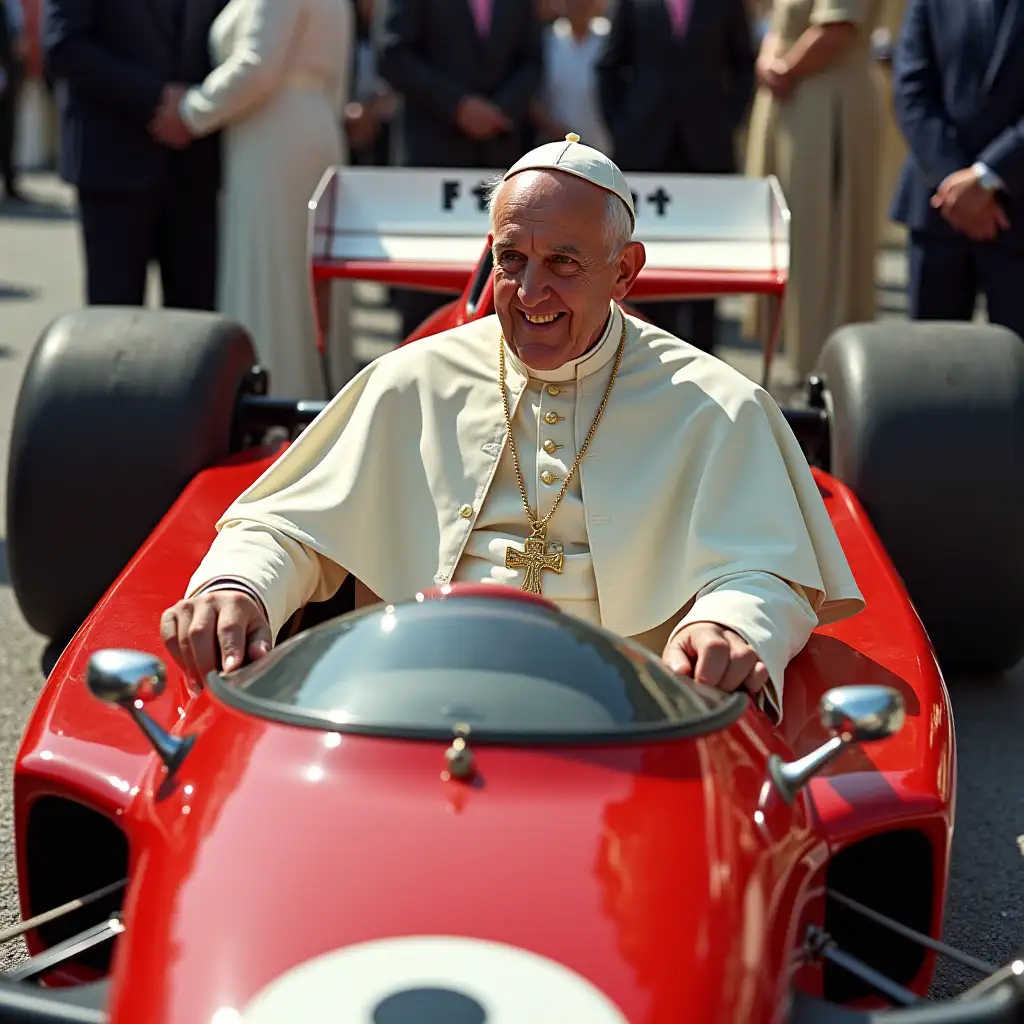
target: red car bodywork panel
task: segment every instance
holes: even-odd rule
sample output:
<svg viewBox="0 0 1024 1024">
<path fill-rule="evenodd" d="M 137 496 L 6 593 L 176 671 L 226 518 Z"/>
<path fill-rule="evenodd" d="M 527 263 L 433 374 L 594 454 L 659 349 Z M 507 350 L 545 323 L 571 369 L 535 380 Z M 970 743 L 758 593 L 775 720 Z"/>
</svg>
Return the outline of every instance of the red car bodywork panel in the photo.
<svg viewBox="0 0 1024 1024">
<path fill-rule="evenodd" d="M 526 948 L 564 964 L 599 986 L 632 1021 L 675 1023 L 681 1004 L 693 1009 L 694 1019 L 769 1023 L 782 997 L 789 952 L 794 944 L 792 907 L 825 852 L 800 803 L 791 808 L 776 801 L 769 824 L 757 828 L 746 809 L 758 798 L 757 746 L 782 747 L 750 713 L 743 727 L 698 740 L 636 748 L 543 751 L 479 748 L 476 761 L 484 783 L 478 787 L 441 781 L 444 744 L 346 737 L 329 749 L 323 732 L 268 723 L 224 708 L 203 696 L 188 717 L 201 736 L 170 793 L 153 800 L 148 778 L 125 823 L 136 842 L 152 851 L 135 868 L 126 920 L 146 923 L 120 953 L 113 1020 L 167 1024 L 207 1021 L 219 1006 L 240 1006 L 289 968 L 329 950 L 384 937 L 423 934 L 470 936 Z M 762 917 L 747 918 L 750 899 L 759 899 L 772 927 L 761 933 Z M 231 963 L 212 955 L 211 944 L 188 938 L 213 935 Z M 693 898 L 710 881 L 709 898 Z M 273 942 L 264 923 L 275 921 Z"/>
</svg>

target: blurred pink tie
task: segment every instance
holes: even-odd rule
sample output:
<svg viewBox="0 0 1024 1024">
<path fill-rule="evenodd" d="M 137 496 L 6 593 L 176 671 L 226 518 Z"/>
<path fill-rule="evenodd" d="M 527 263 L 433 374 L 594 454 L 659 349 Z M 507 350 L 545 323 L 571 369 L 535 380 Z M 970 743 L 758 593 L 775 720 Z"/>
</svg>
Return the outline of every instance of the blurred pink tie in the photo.
<svg viewBox="0 0 1024 1024">
<path fill-rule="evenodd" d="M 691 0 L 666 0 L 669 16 L 672 24 L 673 34 L 680 37 L 684 35 L 687 26 L 690 13 L 691 4 Z"/>
<path fill-rule="evenodd" d="M 489 34 L 492 9 L 492 0 L 469 0 L 473 17 L 478 35 L 485 38 Z"/>
</svg>

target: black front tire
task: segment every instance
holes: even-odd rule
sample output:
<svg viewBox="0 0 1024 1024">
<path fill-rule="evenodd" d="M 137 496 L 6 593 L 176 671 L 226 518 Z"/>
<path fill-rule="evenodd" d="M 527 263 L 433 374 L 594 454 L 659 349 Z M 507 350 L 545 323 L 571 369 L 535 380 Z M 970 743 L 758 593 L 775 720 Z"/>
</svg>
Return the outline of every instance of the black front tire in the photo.
<svg viewBox="0 0 1024 1024">
<path fill-rule="evenodd" d="M 194 475 L 229 454 L 233 446 L 236 400 L 255 363 L 254 345 L 241 326 L 211 313 L 96 307 L 66 315 L 50 325 L 37 342 L 22 380 L 12 431 L 7 489 L 7 543 L 11 582 L 20 607 L 31 628 L 62 643 L 74 633 Z"/>
</svg>

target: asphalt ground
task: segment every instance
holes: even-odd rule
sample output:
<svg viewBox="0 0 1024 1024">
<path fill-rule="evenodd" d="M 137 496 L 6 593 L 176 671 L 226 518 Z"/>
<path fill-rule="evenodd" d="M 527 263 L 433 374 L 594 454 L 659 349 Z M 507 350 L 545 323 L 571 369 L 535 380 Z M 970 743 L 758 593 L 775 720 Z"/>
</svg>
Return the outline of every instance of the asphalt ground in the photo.
<svg viewBox="0 0 1024 1024">
<path fill-rule="evenodd" d="M 3 517 L 8 439 L 20 377 L 33 343 L 50 319 L 81 304 L 82 258 L 69 194 L 50 175 L 27 176 L 24 189 L 36 202 L 27 207 L 0 207 L 0 928 L 18 920 L 9 780 L 22 729 L 45 678 L 44 667 L 48 660 L 45 641 L 30 631 L 16 607 L 6 571 Z M 998 679 L 950 679 L 959 751 L 958 815 L 945 932 L 946 941 L 987 960 L 1001 964 L 1024 944 L 1024 671 L 1024 665 Z M 380 289 L 359 286 L 350 312 L 357 337 L 357 358 L 367 361 L 396 343 L 397 320 Z M 905 312 L 905 260 L 898 248 L 880 251 L 878 264 L 881 317 L 900 317 Z M 724 357 L 746 373 L 758 376 L 758 351 L 739 343 L 734 304 L 725 304 Z M 952 995 L 974 980 L 968 972 L 943 967 L 936 980 L 936 995 Z M 23 956 L 22 949 L 0 950 L 0 968 Z M 778 398 L 791 397 L 784 364 L 779 375 Z M 76 500 L 93 501 L 97 494 L 82 494 Z"/>
</svg>

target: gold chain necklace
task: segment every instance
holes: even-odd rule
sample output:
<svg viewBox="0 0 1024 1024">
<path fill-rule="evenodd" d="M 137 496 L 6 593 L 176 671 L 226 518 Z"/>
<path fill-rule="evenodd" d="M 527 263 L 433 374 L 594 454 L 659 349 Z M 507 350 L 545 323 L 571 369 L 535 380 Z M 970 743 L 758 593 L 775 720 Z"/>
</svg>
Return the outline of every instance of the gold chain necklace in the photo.
<svg viewBox="0 0 1024 1024">
<path fill-rule="evenodd" d="M 510 546 L 506 548 L 505 567 L 511 569 L 524 569 L 524 578 L 520 590 L 538 595 L 542 594 L 541 571 L 546 570 L 561 574 L 563 570 L 563 554 L 548 552 L 546 540 L 547 526 L 563 498 L 588 449 L 606 407 L 621 364 L 626 338 L 626 321 L 622 316 L 622 332 L 614 364 L 604 395 L 592 424 L 557 497 L 548 513 L 542 519 L 532 511 L 527 494 L 514 435 L 506 385 L 505 339 L 502 333 L 499 349 L 499 385 L 503 405 L 508 444 L 511 454 L 524 509 L 532 531 L 531 536 L 525 540 L 525 551 Z"/>
</svg>

